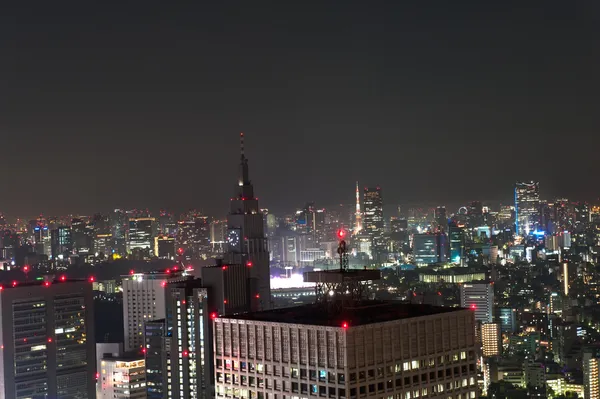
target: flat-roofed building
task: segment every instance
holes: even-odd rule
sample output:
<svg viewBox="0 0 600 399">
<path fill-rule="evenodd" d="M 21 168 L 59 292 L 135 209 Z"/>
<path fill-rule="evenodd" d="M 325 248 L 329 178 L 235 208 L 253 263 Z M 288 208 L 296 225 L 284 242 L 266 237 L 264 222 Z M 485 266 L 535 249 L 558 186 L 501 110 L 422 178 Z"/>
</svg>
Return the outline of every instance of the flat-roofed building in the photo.
<svg viewBox="0 0 600 399">
<path fill-rule="evenodd" d="M 257 398 L 309 397 L 314 396 L 333 398 L 459 398 L 478 398 L 476 362 L 478 349 L 475 337 L 475 320 L 472 310 L 365 300 L 361 300 L 349 306 L 338 307 L 339 303 L 309 305 L 229 316 L 215 317 L 214 323 L 215 373 L 216 397 Z"/>
</svg>

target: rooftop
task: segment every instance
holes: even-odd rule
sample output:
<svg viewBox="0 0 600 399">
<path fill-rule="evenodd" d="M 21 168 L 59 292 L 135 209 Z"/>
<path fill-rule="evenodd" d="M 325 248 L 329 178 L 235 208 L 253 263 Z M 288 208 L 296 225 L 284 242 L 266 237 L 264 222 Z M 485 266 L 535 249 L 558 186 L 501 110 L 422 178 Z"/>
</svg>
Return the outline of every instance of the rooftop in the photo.
<svg viewBox="0 0 600 399">
<path fill-rule="evenodd" d="M 352 307 L 346 307 L 340 310 L 334 311 L 321 304 L 312 304 L 286 308 L 227 316 L 223 318 L 272 322 L 340 327 L 357 326 L 390 321 L 460 311 L 464 308 L 439 307 L 421 304 L 409 304 L 391 301 L 381 301 L 369 300 L 363 301 Z"/>
</svg>

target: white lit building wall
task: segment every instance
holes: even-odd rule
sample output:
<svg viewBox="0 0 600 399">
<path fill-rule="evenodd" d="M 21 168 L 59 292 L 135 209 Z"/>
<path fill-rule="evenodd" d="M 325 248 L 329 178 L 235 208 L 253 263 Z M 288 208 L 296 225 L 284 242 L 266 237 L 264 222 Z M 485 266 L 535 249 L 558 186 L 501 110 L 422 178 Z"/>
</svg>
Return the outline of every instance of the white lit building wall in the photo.
<svg viewBox="0 0 600 399">
<path fill-rule="evenodd" d="M 143 346 L 144 342 L 144 323 L 147 321 L 165 318 L 165 287 L 168 275 L 162 274 L 134 274 L 123 278 L 122 286 L 123 290 L 123 307 L 125 351 L 137 350 Z"/>
<path fill-rule="evenodd" d="M 102 359 L 99 380 L 100 389 L 97 395 L 97 399 L 142 399 L 146 398 L 146 385 L 145 360 L 142 358 L 135 360 L 125 360 L 106 358 Z"/>
<path fill-rule="evenodd" d="M 316 397 L 339 398 L 429 398 L 433 399 L 462 398 L 479 398 L 476 373 L 477 352 L 473 314 L 466 310 L 357 326 L 342 325 L 338 327 L 244 320 L 216 317 L 214 327 L 216 398 L 301 398 Z"/>
<path fill-rule="evenodd" d="M 473 283 L 471 284 L 464 284 L 460 286 L 460 293 L 461 307 L 467 308 L 474 312 L 476 321 L 483 323 L 491 323 L 493 320 L 494 289 L 492 283 Z"/>
</svg>

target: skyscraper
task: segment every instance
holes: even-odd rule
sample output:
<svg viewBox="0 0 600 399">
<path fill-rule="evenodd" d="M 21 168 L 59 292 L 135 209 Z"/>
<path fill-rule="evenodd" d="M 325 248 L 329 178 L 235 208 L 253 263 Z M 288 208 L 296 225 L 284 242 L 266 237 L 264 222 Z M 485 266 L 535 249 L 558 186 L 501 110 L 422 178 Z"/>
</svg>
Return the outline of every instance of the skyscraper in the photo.
<svg viewBox="0 0 600 399">
<path fill-rule="evenodd" d="M 168 279 L 171 275 L 170 273 L 135 273 L 127 276 L 123 276 L 122 286 L 123 290 L 123 308 L 125 351 L 138 350 L 143 347 L 144 341 L 144 323 L 151 320 L 165 318 L 166 313 L 165 308 L 165 286 Z"/>
<path fill-rule="evenodd" d="M 531 181 L 532 182 L 517 182 L 515 186 L 515 205 L 516 233 L 519 235 L 527 235 L 530 233 L 534 232 L 540 223 L 540 214 L 539 183 Z"/>
<path fill-rule="evenodd" d="M 380 186 L 374 188 L 365 188 L 363 202 L 364 207 L 363 222 L 363 230 L 371 239 L 371 251 L 374 261 L 382 261 L 382 255 L 385 250 L 384 231 L 383 200 Z"/>
<path fill-rule="evenodd" d="M 138 253 L 142 257 L 150 257 L 154 256 L 154 236 L 153 231 L 155 219 L 148 217 L 131 217 L 129 220 L 129 226 L 127 240 L 127 252 L 130 254 L 134 254 Z"/>
<path fill-rule="evenodd" d="M 492 323 L 494 311 L 493 309 L 494 303 L 494 288 L 491 283 L 476 283 L 462 284 L 460 287 L 460 298 L 462 307 L 471 309 L 475 315 L 475 321 L 483 323 Z"/>
<path fill-rule="evenodd" d="M 446 235 L 442 233 L 437 233 L 433 234 L 415 234 L 413 237 L 413 252 L 415 261 L 419 266 L 434 264 L 444 262 L 447 260 L 447 250 Z"/>
<path fill-rule="evenodd" d="M 167 396 L 172 399 L 203 398 L 213 398 L 211 383 L 213 375 L 212 346 L 212 336 L 209 327 L 208 290 L 202 287 L 202 281 L 189 276 L 172 280 L 166 286 L 166 345 L 168 349 L 167 362 L 167 376 L 166 380 Z M 147 352 L 153 348 L 146 348 Z"/>
<path fill-rule="evenodd" d="M 446 208 L 445 206 L 438 206 L 435 211 L 435 219 L 438 230 L 442 231 L 443 232 L 447 231 L 448 227 L 448 224 Z"/>
<path fill-rule="evenodd" d="M 450 262 L 454 263 L 458 265 L 462 265 L 464 259 L 465 237 L 464 229 L 453 224 L 449 226 L 449 236 L 450 258 Z"/>
<path fill-rule="evenodd" d="M 270 281 L 269 256 L 267 241 L 264 232 L 263 216 L 258 205 L 258 200 L 255 196 L 253 186 L 249 177 L 248 161 L 244 153 L 244 133 L 240 134 L 241 151 L 238 180 L 236 187 L 235 194 L 230 203 L 230 211 L 227 217 L 227 251 L 224 255 L 224 264 L 248 264 L 250 269 L 251 292 L 261 300 L 256 304 L 259 309 L 267 309 L 271 307 Z"/>
<path fill-rule="evenodd" d="M 0 322 L 2 327 L 0 337 L 0 398 L 72 398 L 91 399 L 95 397 L 95 346 L 92 284 L 87 281 L 66 280 L 62 278 L 56 281 L 39 281 L 27 283 L 15 283 L 7 287 L 0 287 Z"/>
</svg>

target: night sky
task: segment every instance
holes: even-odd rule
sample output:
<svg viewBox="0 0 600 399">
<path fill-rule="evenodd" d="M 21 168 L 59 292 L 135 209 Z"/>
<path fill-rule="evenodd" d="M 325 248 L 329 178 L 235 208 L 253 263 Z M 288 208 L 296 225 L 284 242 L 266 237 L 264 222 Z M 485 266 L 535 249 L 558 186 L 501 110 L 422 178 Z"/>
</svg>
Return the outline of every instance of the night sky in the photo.
<svg viewBox="0 0 600 399">
<path fill-rule="evenodd" d="M 282 213 L 311 200 L 323 205 L 352 201 L 354 181 L 383 187 L 386 203 L 469 201 L 475 199 L 510 199 L 514 180 L 540 180 L 542 197 L 563 196 L 592 200 L 598 197 L 600 54 L 600 1 L 334 1 L 310 2 L 268 1 L 8 1 L 0 8 L 0 156 L 1 211 L 10 215 L 88 213 L 120 207 L 199 208 L 210 214 L 224 215 L 236 181 L 239 131 L 246 132 L 250 171 L 261 205 Z"/>
</svg>

